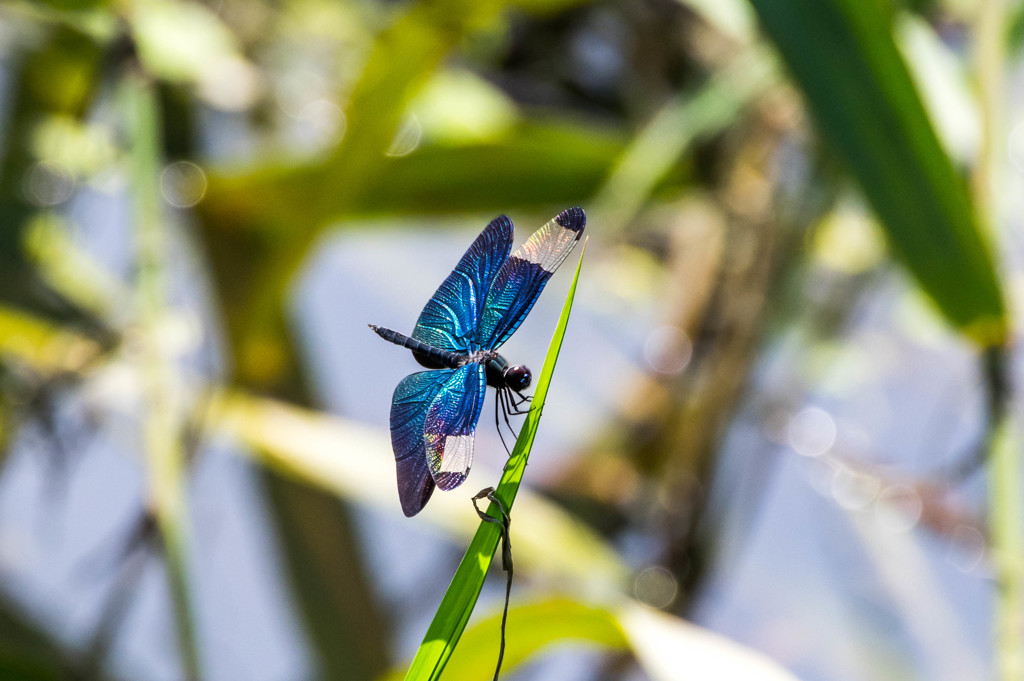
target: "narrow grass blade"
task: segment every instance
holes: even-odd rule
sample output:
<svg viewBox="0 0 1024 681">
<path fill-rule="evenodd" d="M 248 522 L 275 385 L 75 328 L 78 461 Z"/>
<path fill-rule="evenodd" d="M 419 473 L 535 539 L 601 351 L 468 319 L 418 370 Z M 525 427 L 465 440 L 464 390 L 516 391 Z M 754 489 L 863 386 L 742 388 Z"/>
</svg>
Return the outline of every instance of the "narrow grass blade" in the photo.
<svg viewBox="0 0 1024 681">
<path fill-rule="evenodd" d="M 500 526 L 482 521 L 448 588 L 406 675 L 406 681 L 438 679 L 459 640 L 477 600 L 501 534 Z M 543 368 L 538 379 L 531 406 L 495 494 L 510 512 L 521 482 L 536 434 L 549 386 L 568 321 L 585 250 L 585 242 L 579 262 L 548 351 Z M 501 518 L 493 502 L 487 512 L 495 518 Z"/>
<path fill-rule="evenodd" d="M 159 188 L 161 153 L 160 111 L 154 85 L 140 76 L 130 75 L 122 85 L 122 101 L 130 121 L 132 137 L 131 168 L 133 182 L 132 193 L 135 204 L 139 313 L 146 340 L 143 368 L 147 406 L 143 430 L 150 500 L 163 543 L 163 553 L 169 584 L 173 614 L 184 675 L 190 681 L 197 681 L 202 675 L 194 625 L 195 620 L 188 564 L 190 546 L 186 492 L 186 462 L 181 440 L 182 425 L 172 362 L 161 350 L 157 342 L 160 324 L 167 312 L 167 284 L 164 264 L 167 248 Z"/>
</svg>

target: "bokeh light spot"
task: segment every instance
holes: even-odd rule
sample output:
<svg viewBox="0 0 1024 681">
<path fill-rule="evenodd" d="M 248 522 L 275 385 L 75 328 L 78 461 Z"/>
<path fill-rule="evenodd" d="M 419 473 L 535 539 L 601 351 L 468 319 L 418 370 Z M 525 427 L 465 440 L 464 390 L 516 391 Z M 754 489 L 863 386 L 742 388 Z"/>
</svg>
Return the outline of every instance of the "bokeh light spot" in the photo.
<svg viewBox="0 0 1024 681">
<path fill-rule="evenodd" d="M 54 206 L 64 202 L 71 197 L 75 187 L 75 181 L 70 171 L 63 164 L 45 161 L 34 164 L 26 174 L 24 186 L 26 197 L 32 204 L 42 207 Z"/>
<path fill-rule="evenodd" d="M 422 127 L 415 115 L 410 115 L 403 122 L 395 136 L 389 149 L 385 152 L 387 156 L 396 157 L 406 156 L 416 150 L 421 142 L 422 134 Z"/>
<path fill-rule="evenodd" d="M 689 363 L 692 356 L 692 344 L 685 332 L 675 326 L 661 326 L 650 333 L 644 345 L 644 358 L 648 366 L 656 372 L 668 375 L 676 374 L 682 371 Z"/>
<path fill-rule="evenodd" d="M 808 407 L 797 412 L 790 420 L 787 430 L 787 438 L 790 446 L 797 452 L 805 456 L 814 457 L 822 455 L 832 447 L 836 438 L 836 426 L 832 416 L 820 408 Z"/>
<path fill-rule="evenodd" d="M 654 566 L 643 570 L 634 578 L 634 594 L 639 601 L 656 608 L 664 608 L 671 604 L 676 598 L 678 591 L 678 584 L 674 576 L 666 568 Z"/>
<path fill-rule="evenodd" d="M 205 193 L 207 185 L 205 173 L 198 165 L 188 161 L 177 161 L 166 166 L 161 176 L 161 191 L 166 201 L 175 207 L 184 208 L 194 206 L 201 200 Z"/>
</svg>

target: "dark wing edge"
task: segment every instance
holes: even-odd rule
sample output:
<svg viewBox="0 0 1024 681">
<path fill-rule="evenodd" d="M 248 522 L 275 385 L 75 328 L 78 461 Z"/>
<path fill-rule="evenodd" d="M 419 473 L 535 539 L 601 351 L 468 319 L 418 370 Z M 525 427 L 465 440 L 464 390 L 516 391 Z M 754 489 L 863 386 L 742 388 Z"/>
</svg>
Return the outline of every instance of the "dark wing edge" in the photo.
<svg viewBox="0 0 1024 681">
<path fill-rule="evenodd" d="M 581 207 L 573 207 L 562 212 L 539 229 L 514 253 L 510 256 L 496 275 L 485 302 L 477 334 L 480 347 L 488 350 L 498 348 L 517 330 L 532 308 L 548 280 L 570 253 L 582 236 L 586 223 L 586 215 Z"/>
<path fill-rule="evenodd" d="M 461 485 L 468 475 L 472 462 L 475 431 L 483 405 L 486 387 L 486 373 L 483 364 L 469 363 L 455 370 L 439 392 L 427 411 L 423 434 L 426 451 L 426 462 L 435 484 L 443 490 L 451 490 Z"/>
<path fill-rule="evenodd" d="M 390 414 L 390 426 L 392 445 L 396 462 L 398 491 L 403 512 L 408 518 L 416 515 L 425 505 L 431 496 L 435 485 L 428 466 L 426 449 L 423 434 L 428 410 L 442 388 L 456 371 L 446 370 L 420 372 L 405 377 L 395 389 Z"/>
<path fill-rule="evenodd" d="M 417 321 L 412 337 L 433 347 L 454 352 L 468 353 L 476 350 L 477 329 L 485 300 L 496 275 L 509 256 L 513 239 L 513 223 L 507 216 L 499 216 L 490 222 L 469 247 L 456 266 L 425 305 Z"/>
</svg>

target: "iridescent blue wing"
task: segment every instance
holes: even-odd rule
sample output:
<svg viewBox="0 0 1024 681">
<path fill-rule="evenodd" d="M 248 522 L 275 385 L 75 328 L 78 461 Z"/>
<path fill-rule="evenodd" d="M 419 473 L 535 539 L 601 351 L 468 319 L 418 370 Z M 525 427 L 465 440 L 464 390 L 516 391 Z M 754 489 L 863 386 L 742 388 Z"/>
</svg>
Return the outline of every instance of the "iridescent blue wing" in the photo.
<svg viewBox="0 0 1024 681">
<path fill-rule="evenodd" d="M 456 372 L 450 369 L 444 370 L 419 372 L 408 376 L 401 381 L 394 392 L 390 416 L 391 438 L 396 461 L 398 488 L 401 505 L 405 515 L 411 517 L 418 513 L 428 501 L 434 489 L 434 482 L 428 467 L 426 447 L 424 439 L 424 427 L 428 410 L 445 384 Z"/>
<path fill-rule="evenodd" d="M 427 410 L 423 434 L 426 451 L 426 461 L 434 482 L 440 489 L 449 490 L 461 485 L 468 474 L 472 461 L 475 430 L 482 408 L 485 394 L 486 376 L 484 365 L 476 363 L 469 363 L 453 371 Z"/>
<path fill-rule="evenodd" d="M 452 272 L 443 282 L 425 306 L 411 336 L 435 348 L 467 354 L 480 348 L 474 344 L 477 337 L 476 331 L 485 299 L 496 274 L 506 261 L 511 250 L 513 227 L 510 219 L 501 215 L 488 225 L 471 245 Z"/>
<path fill-rule="evenodd" d="M 477 332 L 477 338 L 480 348 L 489 350 L 498 348 L 515 332 L 530 311 L 551 275 L 565 259 L 582 236 L 587 221 L 583 209 L 575 207 L 564 211 L 547 223 L 531 236 L 526 243 L 508 258 L 495 277 L 487 296 Z"/>
</svg>

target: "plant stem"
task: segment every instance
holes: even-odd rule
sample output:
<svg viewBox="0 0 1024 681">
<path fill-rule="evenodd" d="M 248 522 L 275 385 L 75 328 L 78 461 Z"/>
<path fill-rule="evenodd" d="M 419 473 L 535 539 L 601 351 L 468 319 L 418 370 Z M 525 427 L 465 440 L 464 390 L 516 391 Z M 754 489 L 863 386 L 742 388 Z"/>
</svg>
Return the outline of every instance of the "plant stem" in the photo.
<svg viewBox="0 0 1024 681">
<path fill-rule="evenodd" d="M 993 225 L 998 209 L 996 201 L 1000 162 L 1002 157 L 1000 146 L 1005 140 L 1002 111 L 1005 88 L 1005 73 L 1004 69 L 1006 33 L 1004 0 L 982 0 L 979 5 L 974 27 L 974 60 L 976 65 L 981 137 L 978 155 L 972 179 L 972 188 L 976 205 L 982 224 Z"/>
<path fill-rule="evenodd" d="M 1020 455 L 1021 440 L 1008 405 L 1011 397 L 1004 347 L 991 347 L 985 357 L 985 375 L 988 394 L 988 442 L 990 550 L 996 579 L 996 601 L 994 611 L 994 637 L 996 676 L 1000 681 L 1019 681 L 1024 678 L 1024 535 Z M 976 208 L 983 224 L 995 225 L 999 210 L 997 203 L 1001 154 L 1000 146 L 1004 139 L 1002 118 L 1006 32 L 1004 0 L 983 0 L 979 5 L 974 28 L 974 49 L 981 116 L 981 143 L 972 184 Z"/>
<path fill-rule="evenodd" d="M 997 678 L 1001 681 L 1019 681 L 1024 678 L 1024 525 L 1024 506 L 1021 488 L 1021 439 L 1008 406 L 1005 357 L 1001 349 L 993 349 L 986 355 L 987 381 L 989 388 L 990 441 L 989 456 L 990 501 L 989 516 L 992 565 L 995 571 L 997 594 L 995 609 L 994 631 Z"/>
<path fill-rule="evenodd" d="M 196 681 L 201 677 L 194 633 L 187 564 L 187 510 L 184 491 L 185 458 L 180 436 L 182 412 L 172 361 L 161 348 L 159 327 L 166 316 L 166 285 L 163 264 L 167 249 L 166 236 L 162 219 L 159 177 L 161 156 L 159 110 L 152 84 L 140 74 L 129 74 L 123 86 L 123 101 L 130 120 L 132 145 L 131 151 L 132 193 L 136 226 L 140 323 L 143 339 L 143 376 L 145 391 L 144 443 L 149 475 L 151 511 L 155 516 L 163 543 L 163 553 L 168 576 L 179 647 L 186 680 Z"/>
<path fill-rule="evenodd" d="M 991 497 L 990 514 L 992 562 L 995 569 L 998 595 L 995 612 L 995 638 L 998 678 L 1002 681 L 1020 681 L 1024 676 L 1024 651 L 1021 644 L 1024 639 L 1024 555 L 1024 542 L 1022 536 L 1021 515 L 1024 511 L 1021 502 L 1020 485 L 1021 469 L 1019 456 L 1021 443 L 1019 435 L 1011 419 L 1006 418 L 995 434 L 990 463 L 991 485 Z"/>
</svg>

